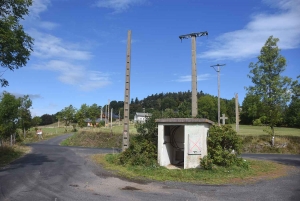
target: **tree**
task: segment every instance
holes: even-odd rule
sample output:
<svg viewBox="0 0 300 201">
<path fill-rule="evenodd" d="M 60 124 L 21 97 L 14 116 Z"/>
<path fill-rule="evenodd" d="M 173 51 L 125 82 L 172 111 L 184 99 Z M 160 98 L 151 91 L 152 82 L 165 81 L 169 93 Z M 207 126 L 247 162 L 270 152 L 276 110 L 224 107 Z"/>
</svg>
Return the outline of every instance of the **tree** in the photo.
<svg viewBox="0 0 300 201">
<path fill-rule="evenodd" d="M 282 119 L 282 109 L 290 99 L 290 95 L 289 91 L 291 84 L 291 79 L 285 76 L 282 76 L 281 73 L 284 72 L 286 65 L 286 59 L 280 54 L 280 50 L 277 45 L 279 39 L 272 36 L 270 36 L 261 50 L 256 63 L 251 62 L 249 66 L 250 70 L 250 74 L 248 76 L 252 81 L 254 85 L 247 88 L 249 94 L 258 96 L 263 106 L 261 109 L 266 117 L 266 122 L 269 126 L 271 130 L 270 134 L 274 137 L 274 128 Z"/>
<path fill-rule="evenodd" d="M 79 126 L 80 127 L 82 128 L 86 126 L 87 124 L 85 120 L 89 117 L 88 116 L 89 106 L 86 104 L 82 104 L 80 108 L 76 113 L 75 117 L 77 122 Z"/>
<path fill-rule="evenodd" d="M 32 118 L 32 123 L 31 123 L 33 127 L 35 127 L 39 125 L 40 125 L 40 124 L 42 121 L 41 117 L 36 116 Z"/>
<path fill-rule="evenodd" d="M 19 110 L 19 120 L 18 125 L 19 123 L 19 128 L 21 128 L 22 129 L 24 138 L 26 137 L 26 130 L 30 129 L 31 125 L 32 125 L 31 118 L 31 114 L 30 110 L 29 110 L 32 105 L 32 102 L 28 95 L 23 96 L 25 97 L 20 98 L 21 107 L 20 105 Z"/>
<path fill-rule="evenodd" d="M 0 108 L 0 146 L 2 143 L 1 144 L 2 139 L 6 139 L 10 137 L 10 135 L 14 134 L 15 135 L 17 129 L 18 117 L 18 109 L 21 105 L 20 99 L 17 99 L 16 97 L 9 93 L 5 92 L 4 91 L 1 97 Z"/>
<path fill-rule="evenodd" d="M 101 117 L 100 116 L 100 110 L 97 104 L 95 102 L 94 104 L 90 106 L 88 110 L 89 118 L 91 119 L 93 127 L 94 125 L 95 127 L 96 123 L 97 118 Z M 110 111 L 109 112 L 110 114 Z"/>
<path fill-rule="evenodd" d="M 217 98 L 210 95 L 204 95 L 206 96 L 201 96 L 198 100 L 198 117 L 202 118 L 206 118 L 211 120 L 213 121 L 217 121 L 217 114 L 218 116 L 217 109 L 218 109 L 217 104 Z"/>
<path fill-rule="evenodd" d="M 242 104 L 241 119 L 241 123 L 244 124 L 251 124 L 256 120 L 265 115 L 262 114 L 262 105 L 260 99 L 260 97 L 255 95 L 252 95 L 248 93 L 244 99 Z"/>
<path fill-rule="evenodd" d="M 67 107 L 66 107 L 62 110 L 59 112 L 58 116 L 59 120 L 62 120 L 65 124 L 65 128 L 66 126 L 65 130 L 67 131 L 67 127 L 74 121 L 76 112 L 76 108 L 71 105 Z"/>
<path fill-rule="evenodd" d="M 29 12 L 28 7 L 32 5 L 32 0 L 2 0 L 0 3 L 0 63 L 1 67 L 5 69 L 0 75 L 0 83 L 2 87 L 8 86 L 8 81 L 2 77 L 5 71 L 8 69 L 13 71 L 26 65 L 26 64 L 29 59 L 30 54 L 32 50 L 33 40 L 30 36 L 25 33 L 23 27 L 19 22 L 23 17 L 24 15 L 28 15 Z"/>
<path fill-rule="evenodd" d="M 43 114 L 41 117 L 41 121 L 40 125 L 48 125 L 54 123 L 53 120 L 53 119 L 52 115 L 48 114 Z"/>
<path fill-rule="evenodd" d="M 300 128 L 300 84 L 298 81 L 294 81 L 292 87 L 292 100 L 289 105 L 286 112 L 286 118 L 285 118 L 287 125 L 291 127 L 295 127 Z M 299 80 L 300 76 L 297 77 Z"/>
</svg>

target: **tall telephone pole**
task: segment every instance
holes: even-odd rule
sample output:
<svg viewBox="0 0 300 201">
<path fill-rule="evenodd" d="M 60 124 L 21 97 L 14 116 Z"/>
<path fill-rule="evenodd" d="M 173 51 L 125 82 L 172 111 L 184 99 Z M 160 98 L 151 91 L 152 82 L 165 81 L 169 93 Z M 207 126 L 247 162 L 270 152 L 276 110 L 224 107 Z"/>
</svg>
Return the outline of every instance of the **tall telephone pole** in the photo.
<svg viewBox="0 0 300 201">
<path fill-rule="evenodd" d="M 192 117 L 196 117 L 198 113 L 197 98 L 197 75 L 196 56 L 196 37 L 207 36 L 208 34 L 208 32 L 206 30 L 205 32 L 191 33 L 192 34 L 180 35 L 179 37 L 181 40 L 191 38 L 192 44 Z"/>
<path fill-rule="evenodd" d="M 131 30 L 128 30 L 127 48 L 126 59 L 126 69 L 125 84 L 125 88 L 124 107 L 124 119 L 123 132 L 123 136 L 122 151 L 125 151 L 129 146 L 129 113 L 130 89 L 130 76 L 131 58 Z"/>
<path fill-rule="evenodd" d="M 235 104 L 236 118 L 236 132 L 240 131 L 239 130 L 239 108 L 238 97 L 238 93 L 236 93 L 235 96 Z"/>
<path fill-rule="evenodd" d="M 218 74 L 218 124 L 220 127 L 220 66 L 224 66 L 227 64 L 217 64 L 212 66 L 210 66 L 214 68 L 214 69 Z M 215 68 L 216 66 L 217 68 L 217 69 Z"/>
</svg>

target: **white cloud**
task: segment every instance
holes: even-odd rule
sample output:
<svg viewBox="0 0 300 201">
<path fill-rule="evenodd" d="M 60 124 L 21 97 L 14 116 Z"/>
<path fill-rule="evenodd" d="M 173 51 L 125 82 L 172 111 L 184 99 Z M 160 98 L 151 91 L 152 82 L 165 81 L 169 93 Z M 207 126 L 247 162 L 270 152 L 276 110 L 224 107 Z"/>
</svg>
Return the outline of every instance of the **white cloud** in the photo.
<svg viewBox="0 0 300 201">
<path fill-rule="evenodd" d="M 263 46 L 268 37 L 272 35 L 280 40 L 278 44 L 281 49 L 287 49 L 298 48 L 300 44 L 300 0 L 283 0 L 277 1 L 265 0 L 264 2 L 269 4 L 278 10 L 272 14 L 262 13 L 253 15 L 252 19 L 243 29 L 225 33 L 216 38 L 209 46 L 208 51 L 200 53 L 197 57 L 218 60 L 228 59 L 231 60 L 238 60 L 250 58 L 258 55 L 262 46 Z"/>
<path fill-rule="evenodd" d="M 34 44 L 34 51 L 32 54 L 37 57 L 45 59 L 50 58 L 48 59 L 55 58 L 61 58 L 73 60 L 89 60 L 92 56 L 91 52 L 80 50 L 78 47 L 79 45 L 64 42 L 63 40 L 59 38 L 52 35 L 39 32 L 35 30 L 31 30 L 30 35 L 35 39 Z"/>
<path fill-rule="evenodd" d="M 39 23 L 39 27 L 40 27 L 47 30 L 52 30 L 59 26 L 58 24 L 52 22 L 42 21 Z"/>
<path fill-rule="evenodd" d="M 114 13 L 119 13 L 125 11 L 131 7 L 135 5 L 142 4 L 146 2 L 146 0 L 99 0 L 96 2 L 96 6 L 98 7 L 109 8 L 114 10 Z"/>
<path fill-rule="evenodd" d="M 90 71 L 88 70 L 84 67 L 80 65 L 76 65 L 69 62 L 57 60 L 51 60 L 48 62 L 43 64 L 37 65 L 34 66 L 35 69 L 43 70 L 47 70 L 54 71 L 59 73 L 58 79 L 62 82 L 66 84 L 78 86 L 80 90 L 87 91 L 89 91 L 106 86 L 107 85 L 111 84 L 110 78 L 110 74 L 104 73 L 97 71 Z"/>
<path fill-rule="evenodd" d="M 174 81 L 179 82 L 191 82 L 192 78 L 191 80 L 191 75 L 187 75 L 185 76 L 181 76 L 176 80 Z M 202 81 L 210 79 L 212 76 L 209 74 L 200 74 L 202 75 L 197 75 L 197 81 Z"/>
<path fill-rule="evenodd" d="M 50 4 L 50 0 L 33 0 L 33 4 L 32 5 L 29 9 L 30 13 L 29 14 L 30 17 L 35 18 L 39 18 L 39 15 L 40 13 L 45 11 Z"/>
<path fill-rule="evenodd" d="M 13 95 L 17 98 L 24 97 L 26 95 L 28 95 L 31 100 L 34 99 L 39 99 L 43 97 L 39 94 L 26 94 L 15 92 L 8 92 Z M 1 95 L 3 92 L 2 90 Z"/>
</svg>

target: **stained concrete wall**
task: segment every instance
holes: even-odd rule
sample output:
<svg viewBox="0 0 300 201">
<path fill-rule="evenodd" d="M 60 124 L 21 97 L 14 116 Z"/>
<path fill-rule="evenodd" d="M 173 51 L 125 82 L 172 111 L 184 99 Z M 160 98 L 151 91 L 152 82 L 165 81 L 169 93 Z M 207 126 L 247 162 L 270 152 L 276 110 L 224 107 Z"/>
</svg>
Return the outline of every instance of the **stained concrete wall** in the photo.
<svg viewBox="0 0 300 201">
<path fill-rule="evenodd" d="M 207 153 L 207 135 L 209 128 L 213 123 L 209 120 L 205 119 L 187 119 L 189 118 L 182 119 L 176 118 L 178 119 L 159 119 L 155 121 L 158 123 L 158 163 L 162 166 L 167 166 L 173 163 L 174 164 L 178 162 L 174 160 L 175 154 L 175 148 L 171 146 L 170 141 L 170 136 L 166 136 L 164 130 L 164 126 L 182 126 L 175 132 L 175 140 L 179 143 L 177 143 L 179 147 L 184 147 L 184 169 L 200 167 L 200 158 L 204 157 Z M 201 152 L 197 152 L 194 155 L 191 148 L 195 148 L 196 151 L 199 147 L 201 150 Z M 193 136 L 194 142 L 189 144 L 191 136 Z"/>
</svg>

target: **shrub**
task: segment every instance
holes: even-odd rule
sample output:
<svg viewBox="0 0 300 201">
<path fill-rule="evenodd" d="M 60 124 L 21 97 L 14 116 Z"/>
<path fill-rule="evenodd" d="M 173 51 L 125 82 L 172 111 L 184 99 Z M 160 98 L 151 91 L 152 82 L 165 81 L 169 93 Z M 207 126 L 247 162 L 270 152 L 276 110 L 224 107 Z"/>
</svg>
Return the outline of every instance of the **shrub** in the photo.
<svg viewBox="0 0 300 201">
<path fill-rule="evenodd" d="M 128 165 L 147 166 L 151 166 L 156 165 L 157 155 L 157 150 L 156 146 L 152 142 L 141 135 L 136 135 L 131 138 L 130 145 L 126 150 L 119 155 L 119 163 L 123 165 Z"/>
<path fill-rule="evenodd" d="M 213 164 L 220 166 L 224 166 L 227 167 L 237 165 L 241 165 L 241 164 L 239 160 L 242 160 L 237 157 L 240 155 L 240 150 L 242 145 L 242 141 L 241 140 L 237 134 L 232 128 L 230 125 L 226 125 L 220 126 L 212 125 L 209 130 L 209 134 L 207 142 L 208 150 L 208 154 L 209 158 L 205 160 L 207 160 L 211 158 Z"/>
<path fill-rule="evenodd" d="M 206 170 L 212 170 L 213 166 L 213 161 L 209 155 L 207 155 L 200 159 L 200 164 L 201 168 L 205 169 Z"/>
<path fill-rule="evenodd" d="M 260 119 L 255 119 L 257 120 L 253 120 L 253 126 L 262 126 L 262 123 Z"/>
</svg>

